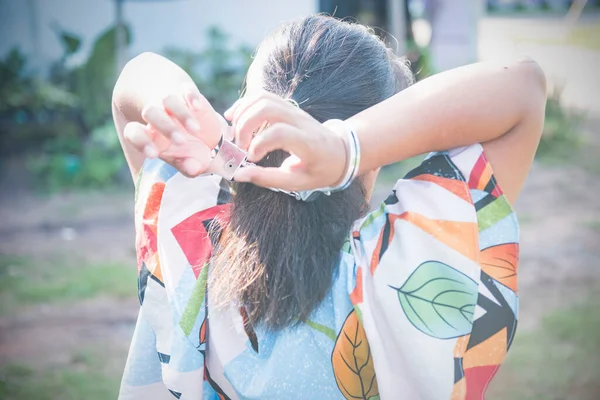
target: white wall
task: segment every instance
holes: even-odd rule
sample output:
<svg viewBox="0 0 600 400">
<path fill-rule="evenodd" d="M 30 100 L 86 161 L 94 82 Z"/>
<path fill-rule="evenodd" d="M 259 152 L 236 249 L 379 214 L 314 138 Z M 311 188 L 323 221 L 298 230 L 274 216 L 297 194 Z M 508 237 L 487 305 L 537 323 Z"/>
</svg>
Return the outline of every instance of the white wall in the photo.
<svg viewBox="0 0 600 400">
<path fill-rule="evenodd" d="M 438 6 L 433 22 L 433 36 L 430 45 L 432 56 L 433 67 L 435 71 L 442 71 L 457 67 L 477 61 L 477 45 L 478 21 L 483 12 L 484 6 L 484 0 L 465 0 L 458 2 L 451 0 L 441 0 L 436 2 Z"/>
<path fill-rule="evenodd" d="M 159 51 L 167 46 L 176 46 L 193 50 L 202 49 L 205 29 L 216 24 L 231 35 L 233 44 L 245 43 L 251 46 L 257 45 L 267 32 L 282 22 L 318 11 L 318 0 L 186 0 L 141 2 L 137 0 L 128 3 L 127 0 L 124 7 L 125 18 L 132 30 L 134 36 L 129 55 L 134 55 L 144 51 Z M 43 66 L 56 59 L 63 53 L 60 44 L 51 28 L 53 23 L 57 23 L 64 29 L 80 36 L 84 39 L 83 53 L 88 51 L 93 40 L 98 34 L 114 23 L 115 6 L 112 0 L 0 0 L 0 57 L 13 47 L 18 45 L 26 54 L 38 56 L 37 62 Z M 26 4 L 31 1 L 35 7 L 40 51 L 36 50 L 30 15 Z"/>
</svg>

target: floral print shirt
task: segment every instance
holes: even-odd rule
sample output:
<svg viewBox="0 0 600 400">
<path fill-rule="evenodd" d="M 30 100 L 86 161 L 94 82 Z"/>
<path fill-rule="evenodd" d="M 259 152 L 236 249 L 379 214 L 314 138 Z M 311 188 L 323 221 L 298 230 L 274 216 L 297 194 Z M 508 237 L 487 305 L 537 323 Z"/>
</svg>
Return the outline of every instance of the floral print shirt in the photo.
<svg viewBox="0 0 600 400">
<path fill-rule="evenodd" d="M 246 327 L 240 309 L 210 311 L 211 299 L 206 287 L 213 244 L 206 231 L 209 224 L 226 224 L 229 216 L 229 195 L 227 183 L 215 176 L 188 179 L 160 160 L 147 160 L 136 188 L 136 243 L 138 262 L 140 311 L 119 395 L 121 400 L 140 399 L 410 399 L 480 399 L 506 356 L 514 336 L 517 322 L 518 223 L 512 208 L 498 185 L 480 144 L 432 154 L 396 183 L 389 197 L 377 209 L 355 223 L 340 254 L 339 267 L 329 294 L 304 324 L 275 333 Z"/>
</svg>

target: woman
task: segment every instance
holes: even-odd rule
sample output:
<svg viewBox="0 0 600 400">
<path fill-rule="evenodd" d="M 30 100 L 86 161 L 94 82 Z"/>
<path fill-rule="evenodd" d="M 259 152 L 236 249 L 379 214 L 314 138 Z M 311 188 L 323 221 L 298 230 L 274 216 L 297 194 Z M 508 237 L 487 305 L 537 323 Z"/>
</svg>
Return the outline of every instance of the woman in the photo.
<svg viewBox="0 0 600 400">
<path fill-rule="evenodd" d="M 121 399 L 203 398 L 208 399 L 481 399 L 514 338 L 517 310 L 518 225 L 512 207 L 527 175 L 542 131 L 545 100 L 545 79 L 535 61 L 523 61 L 505 66 L 476 64 L 441 73 L 411 86 L 412 77 L 404 62 L 398 59 L 364 26 L 313 15 L 283 26 L 262 43 L 247 76 L 246 94 L 224 114 L 231 126 L 213 110 L 181 69 L 159 56 L 144 53 L 127 64 L 115 88 L 113 108 L 116 125 L 136 186 L 136 227 L 141 309 L 121 389 Z M 389 197 L 374 212 L 366 213 L 379 167 L 432 151 L 422 164 L 396 183 Z M 235 195 L 230 197 L 226 180 L 209 172 L 222 172 L 224 146 L 229 146 L 232 139 L 256 166 L 232 157 Z"/>
</svg>

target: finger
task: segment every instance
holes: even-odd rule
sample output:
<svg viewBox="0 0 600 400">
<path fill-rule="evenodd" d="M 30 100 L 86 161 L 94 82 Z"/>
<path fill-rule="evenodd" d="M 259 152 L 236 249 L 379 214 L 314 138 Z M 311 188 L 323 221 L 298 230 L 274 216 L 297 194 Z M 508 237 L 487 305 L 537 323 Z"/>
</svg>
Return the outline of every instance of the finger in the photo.
<svg viewBox="0 0 600 400">
<path fill-rule="evenodd" d="M 240 115 L 235 124 L 234 133 L 236 140 L 236 144 L 243 149 L 247 149 L 255 133 L 259 131 L 267 122 L 271 125 L 280 122 L 284 122 L 289 124 L 293 124 L 296 110 L 280 101 L 274 101 L 270 99 L 263 98 L 246 109 L 244 113 Z"/>
<path fill-rule="evenodd" d="M 191 109 L 194 113 L 196 117 L 202 117 L 209 112 L 213 112 L 214 110 L 212 106 L 208 100 L 196 89 L 188 89 L 185 94 L 185 99 Z"/>
<path fill-rule="evenodd" d="M 302 173 L 293 171 L 285 168 L 278 168 L 254 166 L 250 166 L 239 169 L 235 174 L 234 179 L 237 182 L 245 182 L 252 183 L 258 186 L 272 188 L 276 188 L 291 191 L 295 191 L 300 190 L 301 186 L 299 183 L 305 180 Z"/>
<path fill-rule="evenodd" d="M 179 169 L 185 176 L 190 177 L 195 177 L 203 173 L 206 168 L 200 161 L 194 158 L 187 158 L 182 161 L 179 165 Z"/>
<path fill-rule="evenodd" d="M 152 125 L 155 129 L 168 138 L 175 144 L 182 144 L 186 143 L 185 135 L 181 132 L 180 128 L 176 122 L 168 115 L 164 108 L 153 106 L 149 106 L 142 111 L 142 117 L 147 123 Z"/>
<path fill-rule="evenodd" d="M 285 123 L 277 123 L 270 126 L 258 136 L 252 140 L 248 153 L 248 160 L 254 162 L 260 161 L 269 152 L 277 150 L 282 150 L 295 155 L 302 159 L 310 157 L 310 145 L 307 141 L 307 136 L 297 128 Z"/>
<path fill-rule="evenodd" d="M 257 102 L 263 100 L 282 101 L 281 97 L 266 91 L 262 90 L 250 96 L 244 96 L 240 101 L 233 112 L 232 122 L 235 128 L 236 122 L 243 113 L 251 106 Z"/>
<path fill-rule="evenodd" d="M 159 153 L 157 147 L 153 144 L 151 136 L 147 130 L 146 126 L 137 122 L 131 122 L 126 125 L 124 129 L 123 135 L 126 141 L 134 148 L 138 151 L 144 153 L 146 157 L 151 158 L 157 157 Z"/>
<path fill-rule="evenodd" d="M 234 113 L 236 109 L 242 101 L 242 98 L 236 100 L 232 106 L 227 110 L 224 112 L 224 116 L 228 121 L 232 121 Z"/>
<path fill-rule="evenodd" d="M 188 90 L 185 95 L 185 99 L 195 119 L 200 125 L 200 135 L 195 134 L 206 142 L 212 149 L 219 141 L 227 123 L 223 119 L 214 109 L 208 100 L 194 87 Z"/>
<path fill-rule="evenodd" d="M 159 153 L 159 157 L 164 161 L 173 166 L 182 173 L 189 177 L 193 177 L 205 172 L 209 169 L 211 157 L 211 151 L 201 139 L 192 137 L 185 145 L 181 146 L 171 144 L 165 151 Z M 168 140 L 159 134 L 158 139 Z"/>
<path fill-rule="evenodd" d="M 200 133 L 200 126 L 195 117 L 192 113 L 186 101 L 183 96 L 175 95 L 170 95 L 163 99 L 163 106 L 169 115 L 177 119 L 180 124 L 191 134 L 196 135 Z"/>
</svg>

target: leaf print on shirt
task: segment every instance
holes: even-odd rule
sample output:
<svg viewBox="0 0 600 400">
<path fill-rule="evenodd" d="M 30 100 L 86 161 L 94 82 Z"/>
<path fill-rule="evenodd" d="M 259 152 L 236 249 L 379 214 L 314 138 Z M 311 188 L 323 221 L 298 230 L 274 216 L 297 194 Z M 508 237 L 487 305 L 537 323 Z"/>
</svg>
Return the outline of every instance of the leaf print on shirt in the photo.
<svg viewBox="0 0 600 400">
<path fill-rule="evenodd" d="M 480 263 L 483 271 L 496 280 L 517 293 L 517 271 L 519 259 L 519 243 L 507 243 L 489 247 L 481 251 L 480 256 Z"/>
<path fill-rule="evenodd" d="M 417 329 L 430 336 L 441 339 L 449 339 L 465 335 L 471 332 L 474 312 L 478 294 L 478 284 L 468 276 L 446 264 L 436 261 L 428 261 L 421 264 L 408 278 L 400 288 L 391 287 L 397 292 L 401 307 L 409 320 Z"/>
<path fill-rule="evenodd" d="M 335 378 L 339 389 L 346 399 L 356 399 L 373 400 L 379 398 L 378 386 L 372 357 L 368 341 L 363 327 L 354 309 L 347 317 L 337 338 L 332 354 L 332 364 Z"/>
</svg>

